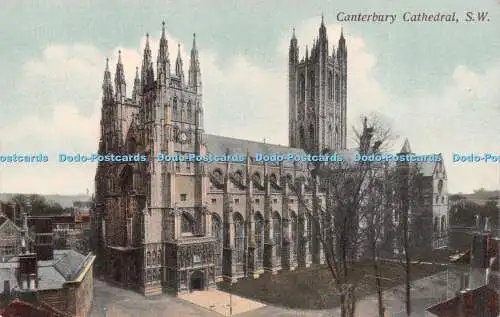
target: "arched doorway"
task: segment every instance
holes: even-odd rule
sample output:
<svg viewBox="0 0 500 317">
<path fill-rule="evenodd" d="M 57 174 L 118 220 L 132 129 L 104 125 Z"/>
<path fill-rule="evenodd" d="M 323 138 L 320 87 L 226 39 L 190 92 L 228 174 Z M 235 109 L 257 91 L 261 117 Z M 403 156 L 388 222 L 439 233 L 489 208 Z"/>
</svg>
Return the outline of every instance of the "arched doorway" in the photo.
<svg viewBox="0 0 500 317">
<path fill-rule="evenodd" d="M 204 290 L 204 275 L 202 271 L 198 270 L 196 271 L 195 271 L 191 274 L 190 283 L 190 291 L 200 290 Z"/>
</svg>

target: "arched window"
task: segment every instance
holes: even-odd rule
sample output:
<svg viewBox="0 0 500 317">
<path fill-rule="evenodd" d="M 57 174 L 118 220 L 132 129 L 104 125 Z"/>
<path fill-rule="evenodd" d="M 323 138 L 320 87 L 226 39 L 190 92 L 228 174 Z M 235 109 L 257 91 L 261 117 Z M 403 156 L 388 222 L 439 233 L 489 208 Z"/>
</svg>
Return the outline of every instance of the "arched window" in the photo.
<svg viewBox="0 0 500 317">
<path fill-rule="evenodd" d="M 264 222 L 263 218 L 261 214 L 257 212 L 255 215 L 255 234 L 256 250 L 255 254 L 256 258 L 256 265 L 257 269 L 259 269 L 263 267 L 263 262 L 264 240 Z"/>
<path fill-rule="evenodd" d="M 156 265 L 157 264 L 156 259 L 157 261 L 157 256 L 156 251 L 153 251 L 152 254 L 152 265 Z"/>
<path fill-rule="evenodd" d="M 178 105 L 177 97 L 174 97 L 173 100 L 172 114 L 174 119 L 178 118 L 177 117 Z"/>
<path fill-rule="evenodd" d="M 181 224 L 182 233 L 193 233 L 194 226 L 194 222 L 192 218 L 188 215 L 187 214 L 183 214 L 182 217 L 182 226 Z"/>
<path fill-rule="evenodd" d="M 442 179 L 438 181 L 438 187 L 437 185 L 438 194 L 441 195 L 443 190 L 443 181 Z"/>
<path fill-rule="evenodd" d="M 262 182 L 261 175 L 257 172 L 255 172 L 252 177 L 253 183 L 255 185 L 259 187 L 262 186 Z"/>
<path fill-rule="evenodd" d="M 303 147 L 304 147 L 306 142 L 305 141 L 305 135 L 304 128 L 302 127 L 300 127 L 299 132 L 300 142 L 300 146 Z"/>
<path fill-rule="evenodd" d="M 313 144 L 314 143 L 315 137 L 315 132 L 314 125 L 312 124 L 310 124 L 309 129 L 309 134 L 310 140 Z"/>
<path fill-rule="evenodd" d="M 307 240 L 310 244 L 312 241 L 312 216 L 308 214 L 306 217 L 307 221 L 306 226 L 306 234 Z M 311 247 L 310 245 L 310 249 L 311 251 Z"/>
<path fill-rule="evenodd" d="M 215 271 L 216 277 L 222 276 L 222 259 L 223 237 L 223 230 L 222 223 L 220 219 L 216 214 L 212 215 L 212 233 L 216 240 L 215 257 Z"/>
<path fill-rule="evenodd" d="M 328 74 L 328 99 L 333 99 L 333 75 L 332 71 L 329 71 Z"/>
<path fill-rule="evenodd" d="M 282 238 L 281 234 L 282 230 L 281 223 L 281 218 L 278 212 L 274 212 L 273 215 L 273 228 L 272 226 L 273 232 L 273 240 L 275 247 L 275 256 L 276 258 L 280 258 L 281 256 Z"/>
<path fill-rule="evenodd" d="M 314 72 L 311 72 L 309 76 L 310 87 L 310 98 L 313 102 L 315 99 L 315 77 Z"/>
<path fill-rule="evenodd" d="M 305 78 L 303 72 L 300 76 L 299 83 L 299 91 L 300 101 L 304 101 L 305 99 L 305 90 L 306 92 L 305 85 Z"/>
<path fill-rule="evenodd" d="M 235 213 L 234 215 L 235 241 L 235 248 L 236 258 L 235 256 L 236 264 L 239 270 L 241 270 L 243 265 L 244 247 L 244 223 L 243 218 L 240 213 Z"/>
<path fill-rule="evenodd" d="M 438 217 L 435 217 L 434 220 L 434 232 L 438 232 L 439 221 Z"/>
<path fill-rule="evenodd" d="M 441 219 L 441 233 L 444 233 L 446 228 L 446 220 L 445 216 L 442 216 Z"/>
<path fill-rule="evenodd" d="M 192 119 L 192 105 L 191 101 L 188 101 L 187 106 L 187 118 L 190 122 Z"/>
<path fill-rule="evenodd" d="M 151 252 L 148 251 L 147 254 L 146 261 L 146 265 L 149 266 L 151 265 Z"/>
<path fill-rule="evenodd" d="M 299 245 L 298 236 L 298 225 L 297 216 L 295 212 L 291 212 L 291 236 L 290 247 L 292 251 L 293 259 L 296 259 L 297 255 L 297 250 Z"/>
</svg>

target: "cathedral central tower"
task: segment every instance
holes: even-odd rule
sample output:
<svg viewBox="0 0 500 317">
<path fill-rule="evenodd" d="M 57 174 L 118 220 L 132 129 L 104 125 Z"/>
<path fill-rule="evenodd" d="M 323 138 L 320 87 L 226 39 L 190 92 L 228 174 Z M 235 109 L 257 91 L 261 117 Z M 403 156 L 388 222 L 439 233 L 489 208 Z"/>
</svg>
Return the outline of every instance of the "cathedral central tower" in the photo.
<svg viewBox="0 0 500 317">
<path fill-rule="evenodd" d="M 300 148 L 310 153 L 320 153 L 326 150 L 333 151 L 346 149 L 347 120 L 346 115 L 347 91 L 347 52 L 345 39 L 341 31 L 337 51 L 333 46 L 330 56 L 326 28 L 322 18 L 318 38 L 314 41 L 311 51 L 306 47 L 305 56 L 299 61 L 299 50 L 294 30 L 290 43 L 289 56 L 289 147 Z"/>
</svg>

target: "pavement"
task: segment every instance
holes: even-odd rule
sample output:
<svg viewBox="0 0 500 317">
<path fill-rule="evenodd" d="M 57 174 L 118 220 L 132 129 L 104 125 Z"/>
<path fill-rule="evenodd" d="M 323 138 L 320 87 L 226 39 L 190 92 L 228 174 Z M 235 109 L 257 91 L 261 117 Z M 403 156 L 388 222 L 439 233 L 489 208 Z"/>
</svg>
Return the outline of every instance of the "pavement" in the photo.
<svg viewBox="0 0 500 317">
<path fill-rule="evenodd" d="M 152 298 L 146 298 L 138 293 L 108 285 L 104 282 L 95 279 L 94 294 L 94 304 L 92 317 L 158 317 L 183 316 L 215 317 L 228 316 L 228 306 L 229 294 L 217 290 L 196 292 L 177 298 L 165 295 Z M 459 278 L 457 274 L 442 272 L 414 282 L 412 286 L 412 317 L 424 317 L 426 308 L 454 295 L 458 288 Z M 340 317 L 340 312 L 339 308 L 327 310 L 305 310 L 291 309 L 258 303 L 238 296 L 232 296 L 233 310 L 233 316 L 242 317 Z M 391 289 L 384 291 L 384 301 L 388 317 L 399 317 L 406 316 L 404 300 L 405 296 L 404 284 Z M 356 308 L 356 317 L 377 317 L 378 305 L 376 293 L 358 301 Z"/>
<path fill-rule="evenodd" d="M 245 298 L 227 293 L 216 289 L 205 291 L 193 291 L 195 292 L 180 295 L 179 298 L 186 301 L 218 313 L 223 316 L 227 316 L 236 315 L 257 309 L 265 306 L 264 304 Z"/>
</svg>

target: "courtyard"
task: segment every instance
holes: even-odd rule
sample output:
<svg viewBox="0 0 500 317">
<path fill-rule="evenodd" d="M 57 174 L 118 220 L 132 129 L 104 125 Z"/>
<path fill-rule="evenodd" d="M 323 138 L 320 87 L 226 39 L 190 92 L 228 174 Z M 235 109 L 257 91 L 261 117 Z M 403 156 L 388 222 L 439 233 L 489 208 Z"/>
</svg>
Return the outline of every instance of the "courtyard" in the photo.
<svg viewBox="0 0 500 317">
<path fill-rule="evenodd" d="M 247 279 L 241 280 L 231 286 L 224 283 L 217 284 L 220 289 L 239 296 L 270 305 L 296 309 L 331 309 L 339 306 L 339 301 L 332 277 L 326 266 L 316 267 L 291 271 L 282 271 L 275 275 L 266 274 L 258 279 Z M 353 278 L 351 282 L 357 285 L 356 297 L 362 298 L 376 293 L 375 279 L 372 265 L 368 263 L 356 263 L 352 274 Z M 382 286 L 384 290 L 403 284 L 405 279 L 405 271 L 403 266 L 396 262 L 383 262 L 380 266 Z M 442 266 L 429 264 L 411 264 L 411 280 L 417 280 L 437 273 L 443 270 Z"/>
</svg>

